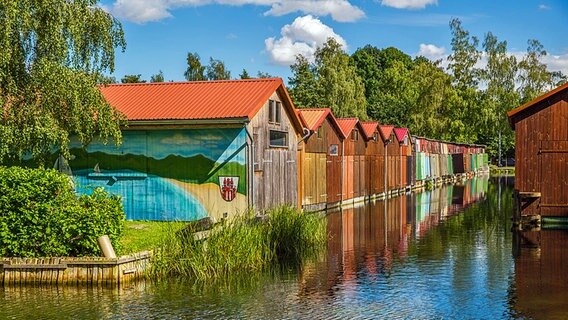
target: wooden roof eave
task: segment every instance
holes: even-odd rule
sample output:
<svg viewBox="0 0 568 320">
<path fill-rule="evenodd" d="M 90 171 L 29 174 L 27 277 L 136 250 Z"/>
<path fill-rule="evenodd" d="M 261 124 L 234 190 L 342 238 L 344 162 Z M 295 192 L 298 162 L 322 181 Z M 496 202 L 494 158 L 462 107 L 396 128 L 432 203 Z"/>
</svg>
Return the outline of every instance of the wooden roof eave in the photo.
<svg viewBox="0 0 568 320">
<path fill-rule="evenodd" d="M 568 82 L 536 98 L 506 113 L 508 117 L 510 127 L 515 131 L 515 124 L 519 119 L 521 114 L 538 105 L 542 102 L 568 89 Z"/>
</svg>

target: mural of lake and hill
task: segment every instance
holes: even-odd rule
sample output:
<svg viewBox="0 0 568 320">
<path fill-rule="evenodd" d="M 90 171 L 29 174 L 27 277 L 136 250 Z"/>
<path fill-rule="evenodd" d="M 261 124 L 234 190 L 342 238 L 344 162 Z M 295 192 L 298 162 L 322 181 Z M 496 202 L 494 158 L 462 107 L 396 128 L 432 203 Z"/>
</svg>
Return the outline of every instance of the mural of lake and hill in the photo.
<svg viewBox="0 0 568 320">
<path fill-rule="evenodd" d="M 123 198 L 124 209 L 128 219 L 137 220 L 175 220 L 190 221 L 209 216 L 219 218 L 226 214 L 245 211 L 247 207 L 246 154 L 246 131 L 242 128 L 166 130 L 141 130 L 123 131 L 123 143 L 118 147 L 112 143 L 106 144 L 94 141 L 85 149 L 78 143 L 73 143 L 71 150 L 72 158 L 69 162 L 78 192 L 87 194 L 97 187 L 104 187 L 108 192 L 119 195 Z"/>
</svg>

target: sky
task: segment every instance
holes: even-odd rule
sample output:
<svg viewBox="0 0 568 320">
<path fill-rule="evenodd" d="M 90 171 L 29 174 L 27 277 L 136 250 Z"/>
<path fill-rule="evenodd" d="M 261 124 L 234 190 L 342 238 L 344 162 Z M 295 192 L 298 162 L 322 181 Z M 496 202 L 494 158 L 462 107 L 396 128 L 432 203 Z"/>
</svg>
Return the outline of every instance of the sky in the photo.
<svg viewBox="0 0 568 320">
<path fill-rule="evenodd" d="M 245 69 L 254 77 L 259 71 L 287 80 L 291 76 L 290 67 L 298 53 L 311 58 L 316 48 L 322 45 L 328 37 L 334 37 L 349 54 L 368 44 L 380 48 L 395 47 L 412 56 L 422 55 L 433 60 L 444 59 L 451 51 L 449 21 L 453 18 L 461 19 L 463 28 L 482 40 L 486 32 L 492 32 L 500 40 L 506 40 L 510 52 L 521 57 L 526 50 L 528 39 L 539 39 L 548 53 L 543 62 L 552 70 L 559 70 L 568 75 L 568 38 L 564 35 L 568 27 L 568 1 L 564 0 L 102 0 L 100 6 L 114 16 L 122 23 L 127 43 L 126 51 L 116 53 L 114 77 L 119 80 L 126 74 L 141 74 L 143 79 L 149 80 L 151 75 L 162 71 L 166 81 L 184 81 L 188 52 L 198 53 L 204 65 L 209 63 L 210 56 L 223 61 L 234 79 Z"/>
</svg>

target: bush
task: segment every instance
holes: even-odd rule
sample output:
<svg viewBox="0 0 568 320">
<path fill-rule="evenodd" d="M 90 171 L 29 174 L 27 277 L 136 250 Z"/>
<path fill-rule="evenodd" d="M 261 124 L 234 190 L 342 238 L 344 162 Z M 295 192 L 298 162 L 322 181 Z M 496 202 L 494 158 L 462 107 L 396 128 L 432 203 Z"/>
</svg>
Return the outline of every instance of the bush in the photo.
<svg viewBox="0 0 568 320">
<path fill-rule="evenodd" d="M 40 257 L 55 256 L 79 256 L 100 255 L 97 239 L 100 235 L 108 234 L 114 247 L 118 248 L 125 218 L 120 198 L 114 196 L 110 196 L 100 189 L 88 196 L 76 196 L 70 178 L 53 170 L 12 167 L 0 167 L 0 256 Z"/>
</svg>

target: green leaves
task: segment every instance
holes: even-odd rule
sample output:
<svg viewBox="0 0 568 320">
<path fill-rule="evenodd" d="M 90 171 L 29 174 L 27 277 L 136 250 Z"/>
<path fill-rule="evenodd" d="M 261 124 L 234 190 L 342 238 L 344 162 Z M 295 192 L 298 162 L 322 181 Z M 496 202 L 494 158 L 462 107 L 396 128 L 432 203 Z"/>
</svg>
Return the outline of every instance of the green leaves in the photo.
<svg viewBox="0 0 568 320">
<path fill-rule="evenodd" d="M 315 55 L 315 63 L 311 64 L 304 56 L 298 56 L 295 64 L 291 66 L 293 76 L 289 79 L 291 87 L 290 94 L 297 107 L 330 107 L 336 117 L 358 117 L 363 120 L 367 119 L 365 92 L 365 88 L 362 80 L 356 72 L 356 68 L 350 56 L 345 53 L 340 46 L 333 38 L 329 38 L 323 47 L 317 49 Z"/>
<path fill-rule="evenodd" d="M 53 256 L 79 256 L 100 255 L 97 238 L 105 234 L 109 235 L 115 249 L 119 249 L 119 238 L 122 233 L 125 218 L 121 200 L 117 197 L 108 195 L 100 189 L 95 190 L 93 195 L 76 198 L 70 178 L 53 170 L 35 169 L 27 169 L 16 167 L 0 167 L 0 256 L 40 257 Z"/>
<path fill-rule="evenodd" d="M 70 1 L 62 0 L 48 1 L 23 0 L 19 1 L 3 1 L 0 7 L 0 111 L 3 116 L 0 120 L 0 163 L 10 160 L 19 160 L 24 152 L 44 163 L 52 148 L 59 148 L 66 154 L 70 135 L 77 135 L 83 144 L 88 144 L 96 134 L 105 140 L 112 138 L 119 144 L 121 136 L 119 126 L 124 117 L 105 101 L 96 86 L 103 73 L 114 71 L 114 51 L 116 47 L 125 48 L 124 36 L 120 23 L 98 6 L 95 0 Z"/>
</svg>

